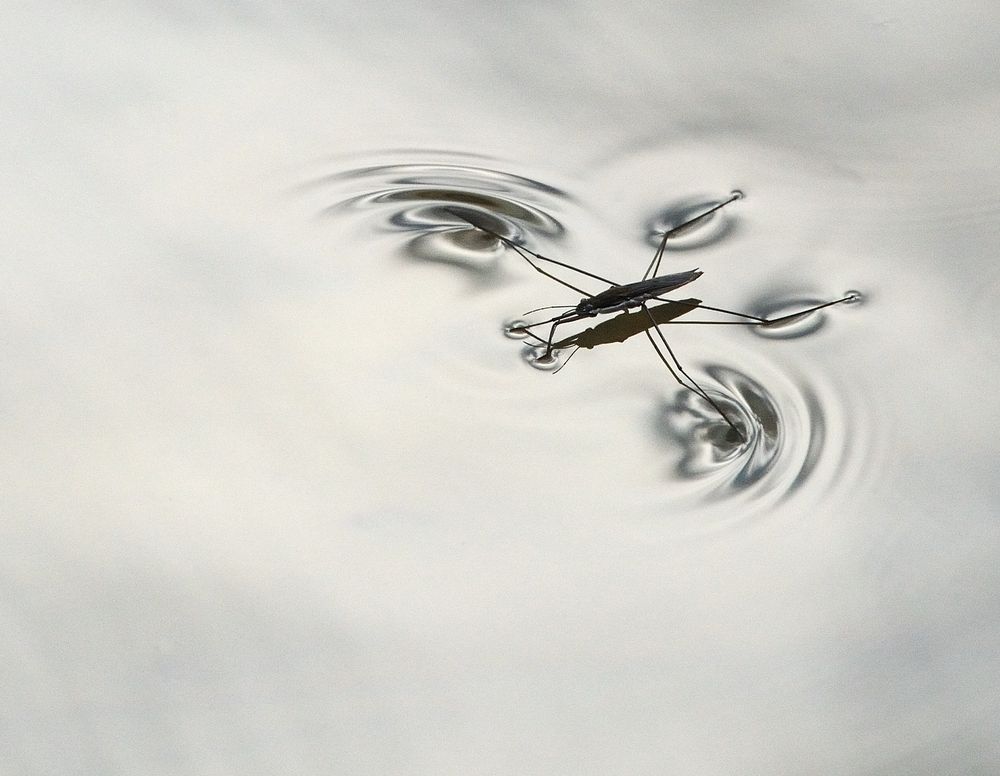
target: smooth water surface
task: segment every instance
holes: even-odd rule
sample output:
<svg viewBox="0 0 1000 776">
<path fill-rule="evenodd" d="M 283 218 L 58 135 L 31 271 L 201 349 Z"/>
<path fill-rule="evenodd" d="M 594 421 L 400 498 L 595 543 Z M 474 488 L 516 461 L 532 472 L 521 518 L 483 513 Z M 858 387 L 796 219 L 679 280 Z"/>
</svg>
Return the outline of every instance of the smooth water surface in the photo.
<svg viewBox="0 0 1000 776">
<path fill-rule="evenodd" d="M 4 10 L 4 263 L 0 263 L 3 583 L 3 768 L 11 773 L 676 774 L 988 774 L 1000 771 L 1000 549 L 996 383 L 1000 150 L 993 137 L 1000 99 L 995 53 L 1000 15 L 990 3 L 849 5 L 531 4 L 496 7 L 432 3 L 373 6 L 257 3 L 12 6 Z M 853 299 L 777 327 L 684 324 L 732 316 L 660 310 L 662 332 L 684 368 L 743 433 L 741 440 L 705 400 L 673 382 L 637 313 L 602 329 L 598 318 L 558 327 L 553 357 L 523 327 L 606 287 L 642 278 L 664 231 L 727 199 L 735 189 L 744 195 L 667 242 L 660 273 L 704 272 L 670 296 L 770 319 L 847 295 Z M 558 262 L 545 277 L 495 235 Z"/>
</svg>

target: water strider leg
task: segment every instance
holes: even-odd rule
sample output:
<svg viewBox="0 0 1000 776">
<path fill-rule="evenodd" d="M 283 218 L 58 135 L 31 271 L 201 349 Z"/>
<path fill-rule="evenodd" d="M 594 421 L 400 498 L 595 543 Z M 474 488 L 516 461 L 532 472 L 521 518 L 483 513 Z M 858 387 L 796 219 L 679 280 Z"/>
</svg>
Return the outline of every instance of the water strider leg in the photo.
<svg viewBox="0 0 1000 776">
<path fill-rule="evenodd" d="M 580 348 L 579 346 L 573 346 L 573 350 L 564 362 L 556 369 L 551 373 L 555 374 L 562 370 L 568 363 Z M 541 345 L 549 345 L 548 341 L 530 331 L 529 332 L 525 326 L 525 334 Z"/>
<path fill-rule="evenodd" d="M 582 320 L 587 316 L 580 316 L 571 311 L 553 319 L 548 338 L 546 342 L 546 349 L 544 357 L 549 359 L 553 347 L 554 335 L 557 327 L 563 323 L 573 322 Z"/>
<path fill-rule="evenodd" d="M 663 235 L 653 259 L 647 269 L 643 276 L 644 280 L 649 278 L 658 276 L 660 266 L 667 241 L 669 237 L 676 234 L 689 226 L 719 210 L 734 201 L 742 198 L 743 194 L 738 191 L 734 191 L 729 199 L 690 219 L 681 224 L 666 231 Z"/>
<path fill-rule="evenodd" d="M 741 431 L 725 412 L 697 382 L 685 371 L 646 305 L 642 305 L 643 309 L 649 317 L 658 336 L 670 357 L 670 360 L 666 358 L 648 329 L 644 331 L 658 356 L 668 369 L 676 381 L 683 387 L 695 393 L 706 400 L 719 414 L 737 435 L 741 442 L 745 443 L 746 439 Z M 689 381 L 690 385 L 682 380 L 680 374 Z M 673 366 L 669 361 L 673 361 Z"/>
<path fill-rule="evenodd" d="M 700 324 L 716 324 L 737 323 L 745 325 L 753 325 L 766 326 L 776 324 L 823 309 L 830 306 L 855 300 L 854 294 L 839 299 L 823 303 L 789 314 L 773 319 L 767 319 L 745 313 L 707 305 L 700 302 L 696 304 L 691 302 L 665 299 L 660 297 L 654 297 L 658 301 L 669 302 L 680 305 L 688 306 L 694 309 L 698 308 L 749 319 L 748 321 L 735 322 L 713 321 L 671 321 L 671 323 Z"/>
<path fill-rule="evenodd" d="M 519 245 L 508 238 L 483 225 L 472 220 L 455 209 L 448 209 L 449 213 L 476 228 L 492 236 L 522 256 L 536 271 L 565 286 L 588 297 L 593 295 L 569 283 L 539 267 L 531 257 L 564 268 L 609 285 L 619 285 L 613 281 L 564 262 L 552 259 Z"/>
<path fill-rule="evenodd" d="M 549 319 L 534 323 L 526 324 L 522 327 L 528 334 L 546 345 L 545 358 L 549 357 L 553 348 L 554 334 L 558 326 L 564 323 L 576 322 L 592 316 L 585 316 L 577 314 L 574 307 L 572 310 Z M 548 338 L 544 340 L 531 332 L 530 329 L 536 326 L 545 325 L 545 324 L 552 324 Z"/>
<path fill-rule="evenodd" d="M 562 364 L 554 370 L 553 369 L 553 374 L 555 374 L 562 370 L 569 362 L 572 358 L 580 349 L 578 346 L 573 348 L 572 352 L 570 354 Z"/>
<path fill-rule="evenodd" d="M 853 301 L 856 298 L 853 294 L 839 299 L 819 304 L 801 311 L 781 316 L 777 318 L 764 320 L 761 325 L 765 326 L 778 324 L 819 310 L 837 304 Z"/>
<path fill-rule="evenodd" d="M 572 269 L 576 269 L 555 260 L 548 259 L 541 255 L 520 246 L 505 238 L 499 238 L 506 245 L 512 249 L 525 259 L 531 267 L 541 274 L 553 280 L 570 289 L 582 294 L 586 297 L 592 296 L 590 293 L 571 284 L 546 271 L 535 263 L 529 256 L 529 254 L 535 258 L 551 262 Z M 576 271 L 589 275 L 590 274 L 577 269 Z M 600 278 L 603 282 L 607 282 Z"/>
</svg>

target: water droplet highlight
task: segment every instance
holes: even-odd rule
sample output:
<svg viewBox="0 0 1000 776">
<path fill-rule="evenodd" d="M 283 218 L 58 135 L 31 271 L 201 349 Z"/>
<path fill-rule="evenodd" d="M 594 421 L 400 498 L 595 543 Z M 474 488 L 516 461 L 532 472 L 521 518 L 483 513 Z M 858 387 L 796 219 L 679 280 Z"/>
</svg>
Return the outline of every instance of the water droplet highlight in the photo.
<svg viewBox="0 0 1000 776">
<path fill-rule="evenodd" d="M 563 350 L 553 350 L 548 354 L 546 354 L 546 345 L 540 345 L 534 346 L 528 345 L 522 352 L 522 356 L 527 363 L 534 368 L 543 371 L 551 372 L 556 371 L 562 367 L 571 355 L 571 351 Z"/>
<path fill-rule="evenodd" d="M 503 325 L 503 331 L 505 336 L 511 339 L 520 340 L 528 338 L 531 334 L 527 327 L 529 322 L 522 319 L 518 318 L 507 321 Z"/>
</svg>

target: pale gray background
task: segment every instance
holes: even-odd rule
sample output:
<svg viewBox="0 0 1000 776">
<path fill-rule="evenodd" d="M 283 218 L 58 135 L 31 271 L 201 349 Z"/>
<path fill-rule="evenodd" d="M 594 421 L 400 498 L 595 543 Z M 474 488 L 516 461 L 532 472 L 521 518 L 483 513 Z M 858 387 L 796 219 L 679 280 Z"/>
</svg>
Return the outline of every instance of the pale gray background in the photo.
<svg viewBox="0 0 1000 776">
<path fill-rule="evenodd" d="M 726 3 L 261 3 L 11 3 L 2 8 L 0 325 L 0 772 L 12 774 L 927 774 L 992 774 L 1000 771 L 1000 610 L 996 300 L 1000 289 L 999 14 L 995 2 Z M 817 335 L 784 341 L 684 327 L 676 342 L 692 369 L 714 362 L 747 371 L 791 414 L 810 390 L 826 413 L 826 438 L 807 484 L 788 489 L 804 454 L 792 433 L 772 478 L 743 493 L 726 489 L 732 472 L 692 482 L 675 471 L 680 448 L 655 427 L 675 391 L 642 342 L 581 355 L 556 378 L 527 368 L 499 324 L 530 307 L 576 300 L 512 260 L 482 283 L 460 266 L 416 260 L 390 218 L 405 205 L 334 206 L 392 188 L 406 165 L 419 165 L 418 183 L 459 164 L 471 190 L 488 190 L 489 171 L 525 177 L 567 192 L 564 198 L 531 188 L 512 194 L 558 215 L 567 235 L 537 247 L 618 278 L 640 273 L 649 255 L 642 220 L 677 203 L 746 189 L 735 234 L 674 261 L 707 270 L 696 293 L 732 308 L 784 294 L 823 299 L 857 287 L 866 304 L 836 309 Z M 343 176 L 376 164 L 390 172 Z"/>
</svg>

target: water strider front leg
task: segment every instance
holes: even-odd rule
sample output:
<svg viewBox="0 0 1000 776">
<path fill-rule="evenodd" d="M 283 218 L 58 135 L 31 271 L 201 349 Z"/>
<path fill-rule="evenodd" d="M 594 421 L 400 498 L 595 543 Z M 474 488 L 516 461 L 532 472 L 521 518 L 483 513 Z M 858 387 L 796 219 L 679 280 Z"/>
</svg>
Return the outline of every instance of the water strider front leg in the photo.
<svg viewBox="0 0 1000 776">
<path fill-rule="evenodd" d="M 551 357 L 555 332 L 558 326 L 562 324 L 582 320 L 587 317 L 579 314 L 574 310 L 559 316 L 553 320 L 549 335 L 546 341 L 546 350 L 544 356 L 547 359 Z"/>
</svg>

